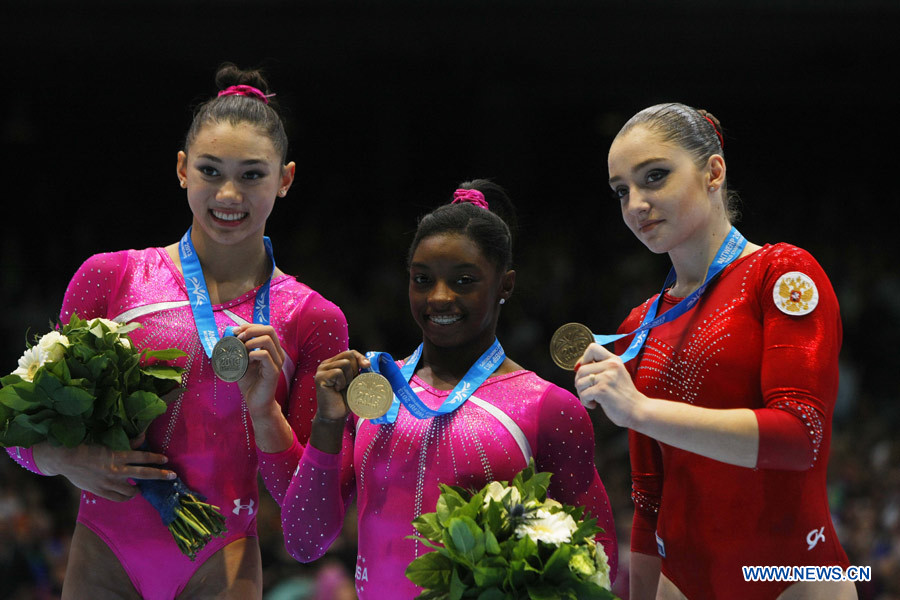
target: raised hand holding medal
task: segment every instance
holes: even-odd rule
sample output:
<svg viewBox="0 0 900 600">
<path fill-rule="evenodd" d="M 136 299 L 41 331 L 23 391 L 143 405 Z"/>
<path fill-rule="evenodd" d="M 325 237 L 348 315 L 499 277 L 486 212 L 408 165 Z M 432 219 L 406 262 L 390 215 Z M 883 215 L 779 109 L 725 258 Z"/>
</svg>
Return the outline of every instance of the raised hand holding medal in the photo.
<svg viewBox="0 0 900 600">
<path fill-rule="evenodd" d="M 243 341 L 234 336 L 234 328 L 228 327 L 220 339 L 219 332 L 202 268 L 191 238 L 192 228 L 189 228 L 179 242 L 178 249 L 186 285 L 197 330 L 206 355 L 210 358 L 213 370 L 220 379 L 226 382 L 235 382 L 241 379 L 247 371 L 250 361 L 250 357 Z M 275 270 L 274 256 L 271 242 L 267 236 L 262 239 L 271 265 L 271 271 L 265 283 L 257 289 L 253 313 L 253 324 L 269 326 L 269 295 L 271 280 Z M 271 336 L 275 338 L 275 345 L 284 359 L 273 330 Z"/>
</svg>

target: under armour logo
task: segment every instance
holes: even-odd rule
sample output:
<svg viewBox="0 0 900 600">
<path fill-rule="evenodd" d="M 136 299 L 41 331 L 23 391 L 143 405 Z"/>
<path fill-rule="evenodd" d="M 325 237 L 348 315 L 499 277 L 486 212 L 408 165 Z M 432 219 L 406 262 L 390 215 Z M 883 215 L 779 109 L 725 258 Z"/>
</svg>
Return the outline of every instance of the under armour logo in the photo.
<svg viewBox="0 0 900 600">
<path fill-rule="evenodd" d="M 235 499 L 234 502 L 235 507 L 232 512 L 236 515 L 239 515 L 241 510 L 244 509 L 248 510 L 248 514 L 251 515 L 253 514 L 254 500 L 252 499 L 249 500 L 249 504 L 241 504 L 241 499 Z"/>
<path fill-rule="evenodd" d="M 826 539 L 824 535 L 824 526 L 819 529 L 814 529 L 810 531 L 806 537 L 806 540 L 808 544 L 808 550 L 812 550 L 818 543 L 820 541 L 825 541 Z"/>
</svg>

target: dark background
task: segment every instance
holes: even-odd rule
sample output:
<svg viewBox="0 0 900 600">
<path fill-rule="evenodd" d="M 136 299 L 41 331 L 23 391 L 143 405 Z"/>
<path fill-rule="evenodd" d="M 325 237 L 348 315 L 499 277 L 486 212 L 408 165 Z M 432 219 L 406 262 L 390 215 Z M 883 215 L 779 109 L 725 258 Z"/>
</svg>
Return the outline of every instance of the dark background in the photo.
<svg viewBox="0 0 900 600">
<path fill-rule="evenodd" d="M 408 311 L 404 260 L 417 217 L 447 200 L 459 181 L 489 176 L 508 189 L 520 212 L 516 291 L 501 320 L 500 338 L 513 359 L 571 389 L 571 376 L 553 367 L 545 348 L 555 326 L 575 319 L 599 332 L 612 332 L 630 307 L 657 291 L 668 267 L 667 257 L 651 255 L 626 229 L 606 185 L 606 153 L 611 139 L 630 114 L 657 102 L 678 100 L 713 112 L 723 123 L 730 184 L 744 199 L 740 229 L 754 243 L 788 241 L 812 251 L 828 273 L 840 299 L 844 329 L 842 376 L 830 478 L 833 511 L 852 563 L 876 567 L 877 581 L 864 588 L 865 597 L 895 598 L 900 577 L 900 448 L 897 443 L 900 312 L 900 281 L 891 246 L 898 216 L 897 62 L 900 57 L 900 5 L 896 1 L 616 2 L 606 1 L 410 2 L 405 1 L 218 2 L 81 2 L 76 10 L 59 1 L 0 8 L 0 54 L 3 58 L 0 131 L 5 173 L 0 268 L 0 371 L 14 369 L 28 330 L 41 333 L 57 314 L 68 280 L 84 259 L 96 252 L 174 243 L 190 223 L 190 211 L 173 169 L 194 105 L 214 94 L 213 73 L 221 60 L 265 69 L 284 112 L 298 177 L 268 223 L 279 266 L 341 305 L 349 321 L 352 347 L 405 354 L 420 338 Z M 598 468 L 620 512 L 620 536 L 627 542 L 629 500 L 624 434 L 597 414 Z M 12 485 L 34 485 L 3 466 L 0 491 L 12 503 Z M 56 506 L 46 513 L 61 522 L 71 514 Z M 48 501 L 37 487 L 35 504 Z"/>
</svg>

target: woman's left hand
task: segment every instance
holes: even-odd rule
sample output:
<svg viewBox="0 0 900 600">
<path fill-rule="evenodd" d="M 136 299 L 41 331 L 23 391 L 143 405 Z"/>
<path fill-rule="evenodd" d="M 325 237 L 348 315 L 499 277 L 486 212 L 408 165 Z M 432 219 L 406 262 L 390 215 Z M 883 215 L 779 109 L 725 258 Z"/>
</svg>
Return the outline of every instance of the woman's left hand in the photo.
<svg viewBox="0 0 900 600">
<path fill-rule="evenodd" d="M 234 329 L 235 336 L 244 343 L 249 355 L 249 365 L 246 373 L 238 382 L 252 418 L 257 414 L 267 414 L 272 410 L 278 381 L 286 356 L 273 327 L 267 325 L 247 324 Z"/>
<path fill-rule="evenodd" d="M 637 412 L 648 399 L 636 389 L 630 375 L 621 359 L 601 345 L 593 343 L 586 350 L 581 359 L 575 375 L 575 387 L 582 404 L 588 408 L 601 407 L 609 419 L 616 425 L 631 428 L 635 421 Z"/>
</svg>

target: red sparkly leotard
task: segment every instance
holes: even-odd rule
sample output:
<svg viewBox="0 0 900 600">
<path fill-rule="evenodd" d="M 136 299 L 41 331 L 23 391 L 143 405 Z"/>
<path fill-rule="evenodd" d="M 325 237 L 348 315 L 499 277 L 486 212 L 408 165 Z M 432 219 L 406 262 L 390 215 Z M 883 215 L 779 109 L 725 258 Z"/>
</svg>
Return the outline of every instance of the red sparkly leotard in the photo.
<svg viewBox="0 0 900 600">
<path fill-rule="evenodd" d="M 140 494 L 128 502 L 111 502 L 83 491 L 77 520 L 99 535 L 117 556 L 140 594 L 146 599 L 173 599 L 200 565 L 214 553 L 236 539 L 256 535 L 256 514 L 258 507 L 257 465 L 258 457 L 248 410 L 236 383 L 224 383 L 216 377 L 200 343 L 182 275 L 164 249 L 152 248 L 95 255 L 86 261 L 70 281 L 60 316 L 66 322 L 75 311 L 82 318 L 100 317 L 143 324 L 129 335 L 137 347 L 155 349 L 177 347 L 189 355 L 178 363 L 185 368 L 185 390 L 149 428 L 147 438 L 151 449 L 169 457 L 167 468 L 175 470 L 188 487 L 203 495 L 226 516 L 227 537 L 212 539 L 193 563 L 181 553 L 157 513 Z M 307 440 L 315 410 L 314 375 L 319 362 L 348 348 L 347 323 L 339 308 L 305 285 L 284 274 L 271 280 L 270 321 L 287 356 L 275 396 L 300 441 Z M 255 294 L 253 290 L 229 302 L 212 307 L 219 330 L 251 321 Z M 30 449 L 10 448 L 9 454 L 24 466 L 36 471 Z"/>
<path fill-rule="evenodd" d="M 606 532 L 598 536 L 609 558 L 612 578 L 616 575 L 617 551 L 614 525 L 607 495 L 594 465 L 593 427 L 585 410 L 573 395 L 525 370 L 488 378 L 465 404 L 448 415 L 419 420 L 402 407 L 394 425 L 376 425 L 350 417 L 341 454 L 331 455 L 309 446 L 304 453 L 297 443 L 290 453 L 302 452 L 301 464 L 285 493 L 283 481 L 272 494 L 284 494 L 282 517 L 286 546 L 294 557 L 306 563 L 324 554 L 341 529 L 345 505 L 357 495 L 359 543 L 355 578 L 360 599 L 410 599 L 422 591 L 403 575 L 409 562 L 430 549 L 405 536 L 416 534 L 411 521 L 423 513 L 434 512 L 442 483 L 477 489 L 494 480 L 510 480 L 534 458 L 537 469 L 554 473 L 548 495 L 564 503 L 585 506 Z M 410 386 L 429 407 L 437 408 L 451 392 L 436 390 L 415 375 Z M 276 477 L 265 478 L 271 490 Z M 267 466 L 264 460 L 260 469 L 265 475 Z M 274 466 L 276 455 L 268 455 Z"/>
<path fill-rule="evenodd" d="M 838 356 L 842 333 L 837 299 L 823 270 L 807 252 L 784 243 L 765 247 L 729 265 L 692 310 L 676 320 L 653 329 L 640 356 L 628 365 L 637 388 L 647 396 L 716 409 L 753 408 L 759 421 L 760 441 L 758 465 L 752 469 L 730 465 L 664 444 L 630 431 L 630 443 L 635 511 L 632 535 L 632 551 L 661 557 L 662 571 L 688 598 L 775 599 L 790 582 L 746 583 L 741 566 L 839 565 L 846 568 L 849 562 L 836 536 L 829 513 L 826 486 L 831 421 L 838 385 Z M 623 333 L 637 328 L 654 297 L 632 311 L 619 330 Z M 680 300 L 664 295 L 662 312 Z M 621 340 L 616 349 L 621 352 L 631 337 Z"/>
</svg>

